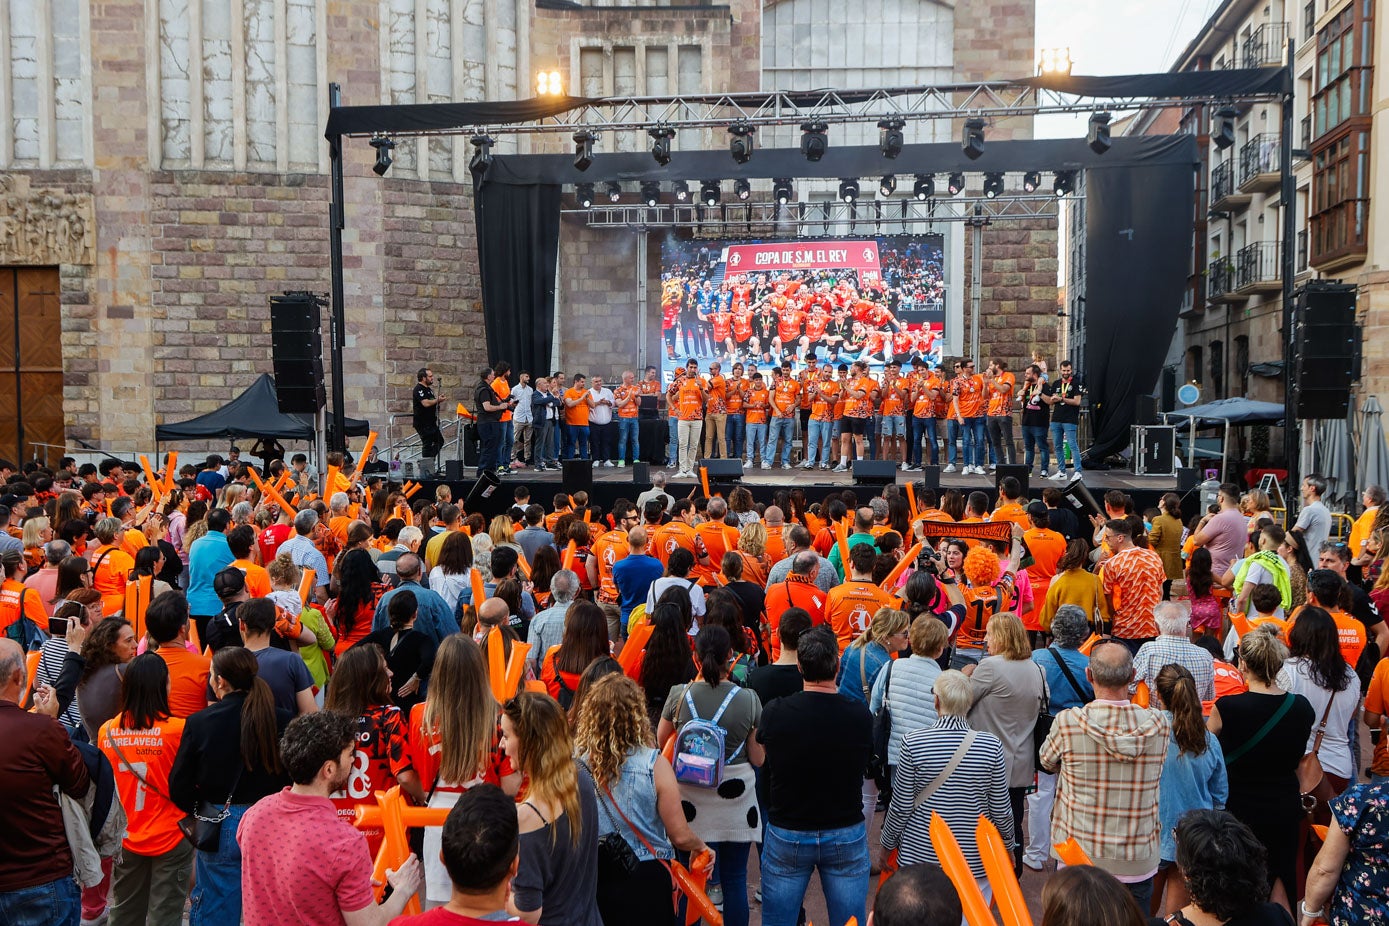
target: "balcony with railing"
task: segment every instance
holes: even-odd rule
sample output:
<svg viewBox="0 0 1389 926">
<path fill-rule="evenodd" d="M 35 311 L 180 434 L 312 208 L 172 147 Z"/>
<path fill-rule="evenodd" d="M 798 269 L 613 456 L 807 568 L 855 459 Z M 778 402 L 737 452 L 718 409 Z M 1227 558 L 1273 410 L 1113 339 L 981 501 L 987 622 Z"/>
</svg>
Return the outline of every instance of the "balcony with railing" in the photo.
<svg viewBox="0 0 1389 926">
<path fill-rule="evenodd" d="M 1286 24 L 1281 22 L 1263 24 L 1244 41 L 1241 58 L 1242 67 L 1248 68 L 1277 67 L 1285 64 L 1287 39 Z"/>
<path fill-rule="evenodd" d="M 1236 291 L 1236 262 L 1228 258 L 1220 257 L 1212 261 L 1208 268 L 1206 301 L 1208 305 L 1241 302 L 1248 298 Z"/>
<path fill-rule="evenodd" d="M 1220 212 L 1228 212 L 1247 205 L 1252 198 L 1252 193 L 1243 192 L 1238 188 L 1235 161 L 1231 159 L 1216 165 L 1212 168 L 1210 176 L 1210 210 Z"/>
<path fill-rule="evenodd" d="M 1281 148 L 1279 134 L 1266 132 L 1255 136 L 1240 148 L 1239 157 L 1239 191 L 1244 192 L 1261 192 L 1278 187 L 1281 177 L 1280 172 Z"/>
<path fill-rule="evenodd" d="M 1248 245 L 1237 252 L 1235 256 L 1235 290 L 1242 295 L 1251 295 L 1256 293 L 1273 292 L 1281 289 L 1281 270 L 1279 256 L 1279 245 L 1275 242 L 1262 242 Z"/>
</svg>

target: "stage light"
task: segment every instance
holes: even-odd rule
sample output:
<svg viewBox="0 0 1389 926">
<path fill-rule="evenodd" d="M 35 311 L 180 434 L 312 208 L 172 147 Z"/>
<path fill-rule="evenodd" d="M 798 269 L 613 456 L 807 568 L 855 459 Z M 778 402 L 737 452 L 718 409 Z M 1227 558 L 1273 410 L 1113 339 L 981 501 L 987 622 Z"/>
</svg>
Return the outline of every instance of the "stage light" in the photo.
<svg viewBox="0 0 1389 926">
<path fill-rule="evenodd" d="M 476 174 L 485 172 L 493 161 L 491 150 L 495 140 L 486 135 L 478 135 L 472 137 L 471 141 L 474 151 L 469 164 L 470 171 Z"/>
<path fill-rule="evenodd" d="M 1112 116 L 1107 112 L 1096 112 L 1090 118 L 1087 139 L 1088 146 L 1097 154 L 1101 155 L 1108 151 L 1112 145 L 1110 124 Z"/>
<path fill-rule="evenodd" d="M 1227 149 L 1234 145 L 1236 137 L 1236 120 L 1239 112 L 1232 106 L 1225 106 L 1218 110 L 1215 115 L 1218 121 L 1215 129 L 1212 133 L 1211 139 L 1218 149 L 1223 150 Z"/>
<path fill-rule="evenodd" d="M 956 171 L 949 175 L 947 188 L 950 195 L 953 196 L 959 195 L 965 188 L 966 182 L 965 173 Z"/>
<path fill-rule="evenodd" d="M 792 181 L 787 178 L 778 178 L 773 180 L 773 197 L 778 205 L 787 205 L 793 197 L 793 190 Z"/>
<path fill-rule="evenodd" d="M 913 190 L 914 197 L 919 201 L 924 201 L 933 197 L 935 193 L 934 177 L 930 174 L 916 175 Z"/>
<path fill-rule="evenodd" d="M 609 202 L 614 204 L 619 202 L 623 193 L 621 183 L 617 181 L 607 181 L 604 185 L 604 189 Z"/>
<path fill-rule="evenodd" d="M 808 161 L 817 162 L 821 160 L 826 152 L 828 146 L 827 131 L 827 124 L 823 122 L 808 122 L 802 124 L 801 151 L 803 155 Z"/>
<path fill-rule="evenodd" d="M 373 137 L 370 143 L 377 153 L 373 170 L 378 176 L 384 176 L 394 162 L 390 152 L 395 147 L 395 143 L 387 137 Z"/>
<path fill-rule="evenodd" d="M 738 178 L 734 184 L 734 192 L 737 198 L 742 201 L 746 201 L 750 198 L 751 192 L 750 182 L 746 179 L 742 178 Z"/>
<path fill-rule="evenodd" d="M 985 139 L 984 131 L 987 123 L 981 118 L 975 116 L 965 121 L 962 131 L 962 151 L 970 160 L 976 160 L 984 153 Z"/>
<path fill-rule="evenodd" d="M 881 177 L 879 190 L 882 197 L 889 197 L 894 193 L 897 183 L 895 176 L 890 173 Z"/>
<path fill-rule="evenodd" d="M 642 199 L 648 207 L 654 207 L 659 204 L 661 192 L 659 182 L 655 181 L 643 181 L 640 186 L 641 194 Z"/>
<path fill-rule="evenodd" d="M 1030 193 L 1035 193 L 1041 184 L 1041 177 L 1040 172 L 1034 170 L 1025 172 L 1022 181 L 1022 187 L 1025 192 Z"/>
<path fill-rule="evenodd" d="M 575 185 L 575 193 L 576 199 L 580 206 L 586 209 L 592 207 L 595 196 L 595 191 L 594 184 L 590 182 L 583 182 Z"/>
<path fill-rule="evenodd" d="M 659 127 L 648 131 L 653 140 L 651 152 L 654 159 L 661 167 L 669 164 L 672 158 L 671 153 L 671 142 L 675 135 L 675 131 L 669 127 Z"/>
<path fill-rule="evenodd" d="M 1038 61 L 1038 73 L 1043 74 L 1055 74 L 1070 75 L 1073 65 L 1070 48 L 1066 47 L 1041 48 Z"/>
<path fill-rule="evenodd" d="M 904 136 L 903 129 L 905 125 L 905 121 L 901 119 L 890 119 L 877 122 L 880 130 L 880 149 L 883 157 L 889 159 L 895 159 L 901 152 L 904 142 Z"/>
<path fill-rule="evenodd" d="M 593 131 L 581 130 L 574 133 L 572 137 L 575 144 L 575 152 L 574 165 L 577 170 L 585 171 L 591 166 L 593 159 L 593 149 L 598 137 Z"/>
<path fill-rule="evenodd" d="M 843 201 L 849 203 L 856 201 L 860 194 L 860 185 L 857 179 L 849 178 L 841 179 L 838 192 L 839 198 Z"/>
<path fill-rule="evenodd" d="M 672 185 L 675 201 L 683 203 L 689 200 L 690 193 L 689 184 L 683 180 L 677 180 Z"/>
<path fill-rule="evenodd" d="M 1004 192 L 1004 174 L 1001 172 L 986 172 L 984 176 L 983 191 L 986 198 L 995 199 Z"/>
<path fill-rule="evenodd" d="M 1075 187 L 1075 171 L 1059 171 L 1055 173 L 1054 188 L 1054 194 L 1058 197 L 1063 197 L 1073 192 Z"/>
<path fill-rule="evenodd" d="M 720 181 L 714 180 L 707 180 L 701 183 L 700 194 L 700 201 L 707 206 L 713 206 L 719 204 L 721 197 Z"/>
<path fill-rule="evenodd" d="M 551 71 L 539 71 L 536 76 L 537 96 L 558 96 L 563 94 L 563 90 L 561 76 L 559 71 L 553 70 Z"/>
<path fill-rule="evenodd" d="M 734 161 L 739 164 L 747 163 L 752 157 L 754 148 L 753 127 L 744 121 L 740 121 L 729 127 L 729 131 L 732 136 L 729 142 L 730 152 Z"/>
</svg>

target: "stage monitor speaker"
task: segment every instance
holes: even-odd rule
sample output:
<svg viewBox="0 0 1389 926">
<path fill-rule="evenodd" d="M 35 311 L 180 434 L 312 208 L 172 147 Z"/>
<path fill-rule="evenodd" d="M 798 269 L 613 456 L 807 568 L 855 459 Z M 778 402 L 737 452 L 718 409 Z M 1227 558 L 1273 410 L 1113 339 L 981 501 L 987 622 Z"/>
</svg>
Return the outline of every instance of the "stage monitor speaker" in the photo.
<svg viewBox="0 0 1389 926">
<path fill-rule="evenodd" d="M 1186 493 L 1195 489 L 1202 480 L 1202 469 L 1195 467 L 1178 467 L 1177 472 L 1177 483 L 1176 492 L 1181 493 Z"/>
<path fill-rule="evenodd" d="M 1155 424 L 1159 421 L 1158 397 L 1153 395 L 1140 395 L 1135 398 L 1135 412 L 1134 425 L 1146 425 Z"/>
<path fill-rule="evenodd" d="M 593 485 L 593 460 L 563 460 L 562 465 L 562 486 L 564 491 L 571 494 L 578 491 L 584 491 L 592 493 Z"/>
<path fill-rule="evenodd" d="M 650 472 L 650 465 L 646 462 L 633 462 L 632 469 L 633 483 L 637 485 L 651 485 Z"/>
<path fill-rule="evenodd" d="M 454 459 L 444 461 L 444 467 L 445 479 L 450 482 L 463 482 L 466 478 L 466 472 L 467 464 L 460 460 Z"/>
<path fill-rule="evenodd" d="M 886 485 L 896 481 L 896 463 L 889 460 L 856 460 L 852 465 L 852 475 L 855 484 L 864 485 Z"/>
<path fill-rule="evenodd" d="M 468 493 L 464 502 L 464 509 L 471 512 L 480 510 L 484 508 L 502 482 L 501 478 L 492 471 L 484 471 L 476 481 Z"/>
<path fill-rule="evenodd" d="M 283 413 L 314 414 L 326 404 L 322 354 L 320 305 L 317 298 L 309 293 L 288 293 L 271 298 L 272 355 L 278 410 Z"/>
<path fill-rule="evenodd" d="M 708 478 L 711 483 L 716 482 L 725 483 L 742 481 L 743 475 L 743 465 L 741 460 L 723 459 L 700 459 L 697 464 L 696 473 L 698 473 L 698 467 L 704 467 L 707 471 Z"/>
<path fill-rule="evenodd" d="M 941 466 L 937 465 L 923 464 L 921 468 L 921 475 L 919 480 L 913 481 L 920 482 L 923 488 L 938 492 L 940 488 L 941 472 Z"/>
<path fill-rule="evenodd" d="M 1016 464 L 1017 465 L 1003 464 L 997 466 L 995 474 L 995 484 L 996 490 L 1003 479 L 1010 476 L 1018 480 L 1021 488 L 1021 498 L 1025 499 L 1029 496 L 1030 484 L 1030 468 L 1024 465 Z"/>
</svg>

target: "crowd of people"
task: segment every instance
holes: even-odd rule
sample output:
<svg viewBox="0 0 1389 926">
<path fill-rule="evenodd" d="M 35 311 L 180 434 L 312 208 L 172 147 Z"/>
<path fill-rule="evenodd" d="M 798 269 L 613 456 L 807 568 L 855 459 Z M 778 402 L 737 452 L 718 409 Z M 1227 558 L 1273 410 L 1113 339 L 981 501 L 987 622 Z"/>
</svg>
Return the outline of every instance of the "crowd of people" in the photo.
<svg viewBox="0 0 1389 926">
<path fill-rule="evenodd" d="M 834 355 L 822 364 L 812 350 L 787 359 L 710 360 L 704 370 L 693 355 L 664 382 L 656 366 L 625 371 L 609 386 L 601 376 L 559 371 L 533 379 L 529 371 L 519 372 L 513 385 L 510 364 L 502 362 L 482 370 L 471 397 L 480 443 L 478 470 L 506 475 L 519 468 L 558 469 L 564 459 L 592 460 L 598 467 L 626 467 L 640 459 L 674 468 L 677 479 L 694 477 L 699 459 L 740 459 L 745 467 L 847 471 L 853 460 L 887 460 L 909 472 L 944 463 L 943 472 L 986 476 L 998 465 L 1022 462 L 1034 476 L 1066 481 L 1083 471 L 1077 436 L 1086 391 L 1067 359 L 1052 378 L 1039 351 L 1023 371 L 1021 385 L 1005 359 L 995 359 L 980 373 L 971 359 L 953 360 L 950 372 L 935 352 L 890 354 L 877 369 L 867 357 Z M 432 371 L 422 367 L 414 396 L 414 419 L 427 469 L 436 466 L 442 443 Z M 641 448 L 640 421 L 665 417 L 667 440 Z M 1020 459 L 1014 439 L 1016 414 L 1024 449 Z"/>
<path fill-rule="evenodd" d="M 1137 926 L 1159 916 L 1175 924 L 1384 923 L 1389 916 L 1389 742 L 1381 736 L 1389 697 L 1389 630 L 1378 613 L 1389 592 L 1389 508 L 1375 486 L 1347 544 L 1322 534 L 1319 476 L 1304 482 L 1302 515 L 1286 532 L 1259 496 L 1222 486 L 1220 505 L 1187 525 L 1175 494 L 1147 513 L 1114 491 L 1086 524 L 1056 488 L 1031 501 L 1006 477 L 996 496 L 890 485 L 868 498 L 846 488 L 810 505 L 799 489 L 757 504 L 747 490 L 675 499 L 660 487 L 602 509 L 581 492 L 538 503 L 516 485 L 513 507 L 491 518 L 461 508 L 445 484 L 427 498 L 332 454 L 326 474 L 274 461 L 264 474 L 217 455 L 168 473 L 122 462 L 0 469 L 0 741 L 0 788 L 0 923 L 75 923 L 222 923 L 673 924 L 689 904 L 714 904 L 729 925 L 801 923 L 809 880 L 818 871 L 830 923 L 955 924 L 972 892 L 993 893 L 975 823 L 991 822 L 1015 869 L 1044 872 L 1042 926 Z M 376 884 L 381 828 L 354 825 L 358 807 L 389 788 L 447 818 L 410 836 L 415 853 Z M 968 870 L 949 877 L 930 823 L 937 814 L 953 831 Z M 520 684 L 499 694 L 492 669 L 527 644 Z M 704 887 L 689 887 L 676 864 L 709 872 Z M 1361 735 L 1372 742 L 1371 768 L 1361 769 Z"/>
</svg>

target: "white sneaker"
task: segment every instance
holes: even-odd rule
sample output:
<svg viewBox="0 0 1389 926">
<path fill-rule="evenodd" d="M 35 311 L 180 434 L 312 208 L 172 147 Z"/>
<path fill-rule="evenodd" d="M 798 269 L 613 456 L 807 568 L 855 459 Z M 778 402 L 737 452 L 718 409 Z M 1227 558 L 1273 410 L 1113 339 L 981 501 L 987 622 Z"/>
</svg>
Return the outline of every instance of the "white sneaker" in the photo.
<svg viewBox="0 0 1389 926">
<path fill-rule="evenodd" d="M 1040 473 L 1032 477 L 1033 478 L 1042 479 L 1051 478 L 1047 470 L 1043 469 Z"/>
<path fill-rule="evenodd" d="M 800 468 L 807 469 L 813 469 L 816 465 L 813 460 L 806 460 L 800 464 Z"/>
<path fill-rule="evenodd" d="M 956 467 L 954 463 L 949 463 L 943 470 L 944 473 L 952 473 L 956 472 Z"/>
<path fill-rule="evenodd" d="M 833 472 L 840 473 L 847 472 L 849 468 L 846 463 L 841 462 L 839 465 L 834 468 Z"/>
<path fill-rule="evenodd" d="M 1067 478 L 1066 474 L 1064 470 L 1059 470 L 1050 477 L 1050 479 L 1059 481 L 1064 480 Z"/>
<path fill-rule="evenodd" d="M 759 469 L 766 470 L 771 468 L 770 462 L 763 460 L 759 465 Z"/>
<path fill-rule="evenodd" d="M 823 471 L 828 471 L 832 469 L 829 463 L 823 463 L 819 465 L 819 469 Z"/>
<path fill-rule="evenodd" d="M 745 469 L 750 469 L 753 465 L 751 458 L 743 460 L 743 465 Z"/>
</svg>

